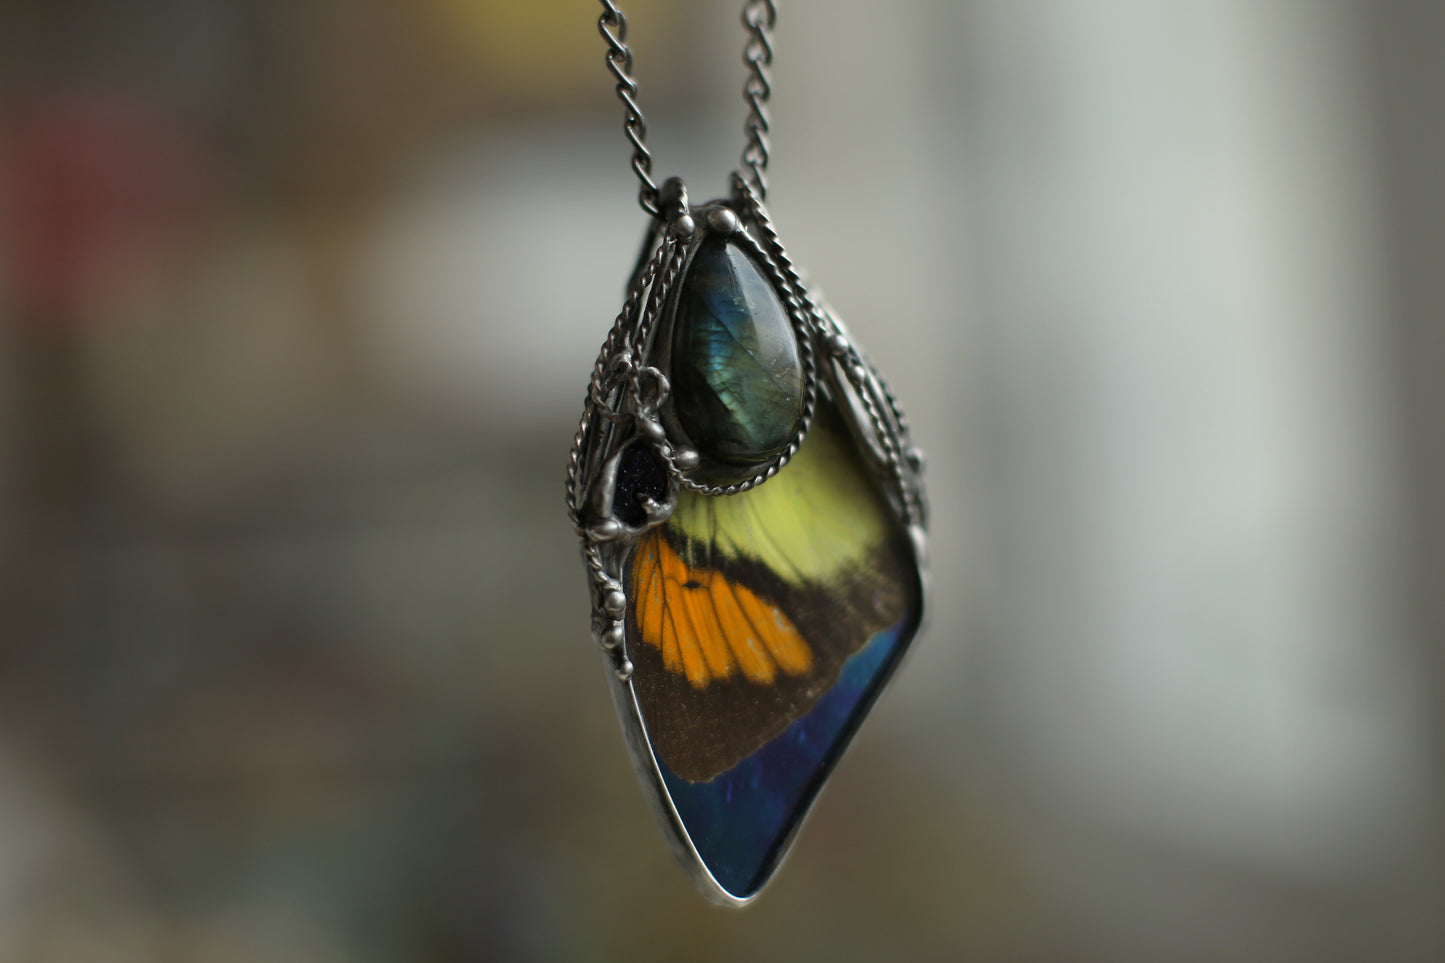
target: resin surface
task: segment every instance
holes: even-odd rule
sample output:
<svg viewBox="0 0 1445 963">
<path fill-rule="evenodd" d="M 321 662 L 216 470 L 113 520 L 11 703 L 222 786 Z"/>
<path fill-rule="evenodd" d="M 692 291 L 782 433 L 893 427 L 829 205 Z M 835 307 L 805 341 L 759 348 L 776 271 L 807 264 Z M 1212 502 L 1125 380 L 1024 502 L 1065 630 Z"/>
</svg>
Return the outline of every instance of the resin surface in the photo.
<svg viewBox="0 0 1445 963">
<path fill-rule="evenodd" d="M 713 497 L 683 492 L 671 519 L 642 537 L 627 566 L 627 650 L 634 664 L 632 685 L 648 740 L 677 815 L 706 866 L 725 891 L 744 899 L 762 886 L 839 754 L 917 629 L 922 602 L 918 571 L 907 529 L 896 520 L 855 451 L 853 440 L 829 402 L 820 399 L 817 419 L 796 456 L 771 481 L 739 495 Z"/>
</svg>

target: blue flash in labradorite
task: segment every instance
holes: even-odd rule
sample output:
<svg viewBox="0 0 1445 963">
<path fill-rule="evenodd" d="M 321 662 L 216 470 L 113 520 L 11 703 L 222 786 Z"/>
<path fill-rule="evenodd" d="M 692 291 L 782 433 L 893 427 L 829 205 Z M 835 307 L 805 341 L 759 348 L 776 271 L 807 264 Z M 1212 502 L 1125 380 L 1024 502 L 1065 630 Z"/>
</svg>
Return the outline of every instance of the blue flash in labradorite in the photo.
<svg viewBox="0 0 1445 963">
<path fill-rule="evenodd" d="M 798 342 L 787 312 L 762 270 L 737 245 L 717 236 L 703 241 L 690 266 L 680 292 L 672 342 L 671 376 L 676 414 L 687 436 L 704 456 L 716 462 L 733 465 L 758 465 L 780 454 L 797 434 L 803 418 L 804 374 Z"/>
</svg>

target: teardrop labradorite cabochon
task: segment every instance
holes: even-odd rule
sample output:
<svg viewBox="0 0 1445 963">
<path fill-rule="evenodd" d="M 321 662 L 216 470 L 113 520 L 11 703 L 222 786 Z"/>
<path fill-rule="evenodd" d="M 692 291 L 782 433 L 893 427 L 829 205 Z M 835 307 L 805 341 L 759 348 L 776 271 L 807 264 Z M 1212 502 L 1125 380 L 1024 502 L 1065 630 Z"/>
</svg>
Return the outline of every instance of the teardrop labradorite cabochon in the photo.
<svg viewBox="0 0 1445 963">
<path fill-rule="evenodd" d="M 796 334 L 785 309 L 768 278 L 741 247 L 715 235 L 701 242 L 682 283 L 673 325 L 671 375 L 675 411 L 684 432 L 705 458 L 728 465 L 753 466 L 769 461 L 787 448 L 801 426 L 804 408 L 804 370 Z"/>
</svg>

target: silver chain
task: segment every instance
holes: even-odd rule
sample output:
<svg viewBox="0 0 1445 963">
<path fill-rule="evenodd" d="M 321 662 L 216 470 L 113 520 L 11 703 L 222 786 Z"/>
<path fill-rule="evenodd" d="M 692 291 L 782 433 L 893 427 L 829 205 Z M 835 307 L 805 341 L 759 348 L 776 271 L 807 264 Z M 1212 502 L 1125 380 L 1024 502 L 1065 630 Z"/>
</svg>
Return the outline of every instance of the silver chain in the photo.
<svg viewBox="0 0 1445 963">
<path fill-rule="evenodd" d="M 658 201 L 658 188 L 651 175 L 651 154 L 645 143 L 647 127 L 645 118 L 636 101 L 638 85 L 631 75 L 633 68 L 633 54 L 627 43 L 627 21 L 622 12 L 609 0 L 599 0 L 605 10 L 599 19 L 599 31 L 608 44 L 605 60 L 609 70 L 617 80 L 616 91 L 625 108 L 624 131 L 633 148 L 632 167 L 640 182 L 639 205 L 652 216 L 661 216 Z"/>
<path fill-rule="evenodd" d="M 771 94 L 770 67 L 774 58 L 770 32 L 776 21 L 777 12 L 775 0 L 748 0 L 743 10 L 742 21 L 749 33 L 749 39 L 745 47 L 743 59 L 750 71 L 742 90 L 750 111 L 743 127 L 749 139 L 742 154 L 742 163 L 751 173 L 751 179 L 760 200 L 765 201 L 767 190 L 766 170 L 770 154 L 769 134 L 770 126 L 767 104 Z"/>
<path fill-rule="evenodd" d="M 771 31 L 776 22 L 777 10 L 775 0 L 746 0 L 741 20 L 748 32 L 743 58 L 749 72 L 742 91 L 749 110 L 744 126 L 748 141 L 742 154 L 742 164 L 760 199 L 765 199 L 767 190 L 766 170 L 770 154 L 770 123 L 767 106 L 771 93 L 770 69 L 773 59 Z M 640 183 L 639 204 L 650 215 L 661 217 L 658 187 L 651 174 L 652 155 L 646 145 L 647 123 L 637 102 L 638 84 L 632 75 L 634 64 L 632 49 L 627 44 L 627 23 L 624 13 L 610 0 L 599 0 L 604 10 L 599 19 L 599 31 L 607 43 L 606 65 L 617 81 L 616 92 L 625 109 L 624 132 L 633 147 L 632 167 Z"/>
</svg>

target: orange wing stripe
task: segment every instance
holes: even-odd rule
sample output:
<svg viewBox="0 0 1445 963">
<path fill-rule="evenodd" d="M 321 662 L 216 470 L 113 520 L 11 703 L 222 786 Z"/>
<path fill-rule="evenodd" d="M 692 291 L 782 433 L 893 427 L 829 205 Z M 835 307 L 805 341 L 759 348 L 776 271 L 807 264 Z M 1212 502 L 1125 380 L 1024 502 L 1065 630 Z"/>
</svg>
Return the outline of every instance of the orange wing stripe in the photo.
<svg viewBox="0 0 1445 963">
<path fill-rule="evenodd" d="M 805 640 L 781 609 L 752 592 L 746 586 L 728 581 L 719 571 L 705 568 L 691 568 L 662 537 L 659 530 L 646 535 L 634 558 L 634 616 L 644 642 L 661 652 L 666 670 L 685 674 L 694 688 L 702 689 L 713 681 L 727 680 L 738 670 L 754 684 L 771 685 L 779 669 L 793 676 L 811 671 L 814 656 Z"/>
<path fill-rule="evenodd" d="M 730 677 L 738 667 L 704 583 L 698 588 L 685 584 L 680 602 L 686 609 L 712 678 L 725 679 Z M 707 573 L 706 578 L 710 580 L 716 577 L 714 573 Z"/>
<path fill-rule="evenodd" d="M 711 600 L 722 630 L 745 676 L 753 683 L 770 686 L 776 676 L 777 666 L 759 639 L 757 630 L 751 625 L 738 600 L 736 590 L 723 578 L 719 576 L 711 579 L 710 592 Z"/>
<path fill-rule="evenodd" d="M 699 646 L 696 633 L 692 624 L 687 606 L 678 604 L 669 604 L 667 596 L 671 590 L 670 586 L 665 590 L 663 605 L 667 621 L 681 649 L 685 673 L 691 684 L 696 688 L 704 688 L 709 682 L 711 677 L 706 660 Z"/>
<path fill-rule="evenodd" d="M 664 600 L 665 584 L 655 542 L 649 538 L 639 549 L 639 563 L 646 572 L 637 609 L 640 624 L 644 637 L 652 639 L 662 650 L 665 668 L 676 673 L 684 673 L 684 664 L 677 635 L 666 616 Z M 646 611 L 645 622 L 641 616 Z"/>
<path fill-rule="evenodd" d="M 804 675 L 812 669 L 813 656 L 810 648 L 785 614 L 777 606 L 767 602 L 744 588 L 740 587 L 739 602 L 751 625 L 756 627 L 762 642 L 773 659 L 783 671 L 791 675 Z"/>
</svg>

